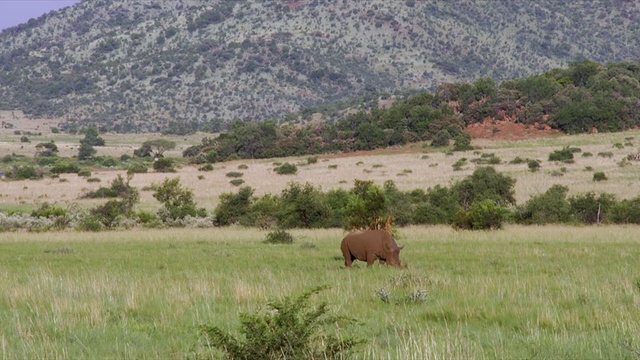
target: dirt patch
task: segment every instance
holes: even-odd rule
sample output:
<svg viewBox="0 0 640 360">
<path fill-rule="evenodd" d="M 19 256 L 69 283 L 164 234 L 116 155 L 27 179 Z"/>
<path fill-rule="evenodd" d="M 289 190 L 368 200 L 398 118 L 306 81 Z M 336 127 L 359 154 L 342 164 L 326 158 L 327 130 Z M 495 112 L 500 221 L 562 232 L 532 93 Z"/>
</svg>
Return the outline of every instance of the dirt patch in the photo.
<svg viewBox="0 0 640 360">
<path fill-rule="evenodd" d="M 503 140 L 524 140 L 533 138 L 546 137 L 560 134 L 560 130 L 553 129 L 547 125 L 543 125 L 536 123 L 532 125 L 527 125 L 510 120 L 496 120 L 492 118 L 486 118 L 483 122 L 472 124 L 466 127 L 465 131 L 469 133 L 473 138 Z"/>
</svg>

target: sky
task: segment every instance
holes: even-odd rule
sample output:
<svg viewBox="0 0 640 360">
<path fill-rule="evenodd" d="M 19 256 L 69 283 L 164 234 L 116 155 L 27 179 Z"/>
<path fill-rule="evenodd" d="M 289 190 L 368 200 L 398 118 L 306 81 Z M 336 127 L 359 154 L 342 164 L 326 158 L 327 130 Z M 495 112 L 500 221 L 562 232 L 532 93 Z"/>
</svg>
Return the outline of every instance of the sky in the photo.
<svg viewBox="0 0 640 360">
<path fill-rule="evenodd" d="M 80 2 L 80 0 L 0 0 L 0 31 L 6 28 L 28 22 L 32 18 L 36 18 L 51 11 L 63 8 Z"/>
</svg>

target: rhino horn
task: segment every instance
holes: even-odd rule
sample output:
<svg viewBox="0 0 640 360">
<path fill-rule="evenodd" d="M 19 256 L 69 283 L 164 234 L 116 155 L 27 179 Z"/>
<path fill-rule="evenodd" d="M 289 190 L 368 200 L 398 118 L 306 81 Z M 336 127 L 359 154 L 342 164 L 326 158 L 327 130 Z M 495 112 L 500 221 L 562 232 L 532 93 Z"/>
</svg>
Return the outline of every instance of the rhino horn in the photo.
<svg viewBox="0 0 640 360">
<path fill-rule="evenodd" d="M 402 250 L 404 247 L 404 245 L 400 246 L 399 245 L 399 250 Z"/>
</svg>

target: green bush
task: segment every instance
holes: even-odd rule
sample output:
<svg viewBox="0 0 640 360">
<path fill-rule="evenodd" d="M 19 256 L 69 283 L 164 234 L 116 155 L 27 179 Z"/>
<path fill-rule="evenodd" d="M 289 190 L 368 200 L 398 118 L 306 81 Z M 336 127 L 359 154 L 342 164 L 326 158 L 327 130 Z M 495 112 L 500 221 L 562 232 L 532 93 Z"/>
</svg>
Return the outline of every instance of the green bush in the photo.
<svg viewBox="0 0 640 360">
<path fill-rule="evenodd" d="M 172 159 L 162 157 L 164 158 L 159 158 L 153 162 L 153 167 L 156 172 L 175 172 L 174 163 Z"/>
<path fill-rule="evenodd" d="M 601 181 L 605 181 L 608 180 L 604 172 L 595 172 L 593 175 L 593 181 L 597 181 L 597 182 Z"/>
<path fill-rule="evenodd" d="M 34 217 L 41 217 L 50 218 L 59 217 L 63 217 L 67 215 L 67 209 L 45 202 L 36 210 L 32 211 L 31 216 Z"/>
<path fill-rule="evenodd" d="M 275 168 L 274 170 L 277 174 L 284 175 L 291 175 L 296 174 L 298 169 L 297 170 L 297 165 L 286 162 L 285 163 Z"/>
<path fill-rule="evenodd" d="M 42 174 L 36 170 L 33 166 L 27 165 L 19 165 L 13 166 L 12 170 L 9 176 L 11 179 L 18 180 L 32 179 L 41 178 Z"/>
<path fill-rule="evenodd" d="M 453 150 L 456 151 L 464 151 L 473 150 L 473 147 L 471 145 L 471 141 L 472 139 L 470 134 L 468 133 L 463 132 L 455 136 L 454 141 L 454 145 Z"/>
<path fill-rule="evenodd" d="M 318 158 L 314 156 L 310 157 L 308 157 L 307 160 L 307 164 L 312 165 L 310 164 L 314 164 L 318 162 Z"/>
<path fill-rule="evenodd" d="M 234 179 L 230 181 L 230 184 L 234 186 L 239 186 L 245 183 L 246 182 L 242 179 Z"/>
<path fill-rule="evenodd" d="M 540 168 L 540 163 L 538 160 L 530 159 L 532 160 L 528 160 L 527 163 L 528 167 L 531 172 L 535 172 L 539 170 Z"/>
<path fill-rule="evenodd" d="M 589 193 L 573 196 L 569 200 L 572 215 L 575 220 L 582 223 L 591 224 L 605 221 L 610 208 L 616 203 L 614 195 L 604 193 L 597 196 L 592 192 Z"/>
<path fill-rule="evenodd" d="M 614 223 L 640 224 L 640 196 L 630 200 L 623 200 L 613 205 L 610 210 L 610 220 Z"/>
<path fill-rule="evenodd" d="M 354 347 L 363 342 L 349 337 L 327 335 L 328 328 L 333 324 L 344 322 L 345 319 L 327 316 L 328 308 L 326 302 L 313 307 L 309 303 L 310 297 L 325 289 L 323 286 L 307 292 L 296 298 L 290 296 L 281 301 L 269 301 L 267 312 L 252 314 L 243 313 L 240 317 L 242 338 L 236 338 L 216 326 L 201 325 L 200 331 L 203 337 L 201 342 L 204 346 L 216 348 L 225 353 L 225 358 L 234 360 L 239 359 L 332 359 L 349 358 L 348 354 Z"/>
<path fill-rule="evenodd" d="M 472 175 L 453 185 L 452 189 L 453 193 L 457 195 L 458 202 L 464 209 L 468 209 L 476 202 L 481 202 L 488 199 L 492 200 L 500 206 L 506 206 L 515 204 L 514 190 L 515 180 L 508 176 L 499 173 L 492 167 L 479 167 L 474 171 Z"/>
<path fill-rule="evenodd" d="M 243 176 L 243 173 L 241 172 L 233 171 L 225 174 L 226 177 L 237 178 L 239 178 Z"/>
<path fill-rule="evenodd" d="M 265 240 L 264 239 L 264 243 L 271 244 L 292 244 L 294 240 L 293 236 L 288 232 L 284 230 L 276 230 L 268 233 Z"/>
<path fill-rule="evenodd" d="M 147 173 L 148 169 L 147 165 L 143 163 L 139 162 L 134 162 L 127 167 L 127 174 L 146 173 Z"/>
<path fill-rule="evenodd" d="M 204 165 L 197 170 L 201 171 L 205 171 L 205 172 L 209 171 L 213 171 L 214 169 L 213 165 L 211 164 L 206 164 Z"/>
<path fill-rule="evenodd" d="M 442 129 L 435 134 L 432 139 L 431 146 L 434 147 L 441 147 L 448 146 L 449 144 L 449 140 L 451 139 L 451 135 L 447 130 L 443 129 Z"/>
<path fill-rule="evenodd" d="M 456 229 L 471 230 L 488 230 L 501 229 L 506 216 L 506 210 L 502 208 L 491 199 L 488 199 L 481 202 L 474 203 L 469 211 L 462 210 L 457 213 L 454 219 L 453 226 Z"/>
<path fill-rule="evenodd" d="M 198 217 L 205 217 L 207 212 L 203 209 L 198 209 L 194 200 L 194 195 L 192 190 L 184 189 L 180 183 L 180 178 L 170 179 L 166 178 L 161 185 L 156 187 L 153 197 L 162 203 L 163 207 L 158 212 L 158 216 L 164 221 L 183 219 L 187 216 Z"/>
<path fill-rule="evenodd" d="M 562 223 L 569 222 L 571 218 L 571 207 L 567 199 L 568 187 L 559 185 L 552 185 L 545 193 L 533 197 L 522 206 L 520 206 L 516 212 L 516 222 L 524 224 L 533 224 L 540 225 L 554 223 Z"/>
<path fill-rule="evenodd" d="M 81 170 L 79 165 L 75 162 L 63 161 L 57 161 L 54 165 L 51 170 L 51 172 L 55 174 L 70 173 L 77 173 Z"/>
<path fill-rule="evenodd" d="M 569 147 L 564 147 L 564 148 L 560 150 L 556 150 L 552 153 L 549 156 L 549 161 L 558 161 L 566 163 L 570 163 L 574 162 L 574 152 L 576 152 Z"/>
<path fill-rule="evenodd" d="M 87 169 L 80 169 L 82 170 L 78 171 L 77 175 L 83 177 L 90 177 L 91 175 L 91 171 Z"/>
</svg>

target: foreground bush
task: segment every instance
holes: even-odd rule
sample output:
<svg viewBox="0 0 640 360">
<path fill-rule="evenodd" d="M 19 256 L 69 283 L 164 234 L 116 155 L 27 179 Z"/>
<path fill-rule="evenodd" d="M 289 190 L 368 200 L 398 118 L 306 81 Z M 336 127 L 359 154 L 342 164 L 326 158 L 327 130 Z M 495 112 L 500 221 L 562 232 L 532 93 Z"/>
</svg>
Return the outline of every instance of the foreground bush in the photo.
<svg viewBox="0 0 640 360">
<path fill-rule="evenodd" d="M 288 297 L 281 301 L 273 301 L 268 303 L 266 312 L 253 314 L 241 313 L 241 338 L 236 338 L 216 326 L 201 326 L 201 332 L 204 338 L 202 342 L 204 346 L 216 348 L 225 353 L 225 358 L 230 359 L 323 359 L 344 358 L 354 347 L 362 342 L 348 337 L 325 335 L 327 324 L 336 323 L 335 317 L 329 321 L 327 303 L 322 303 L 314 307 L 309 304 L 310 297 L 325 288 L 319 287 L 307 292 L 296 298 Z"/>
</svg>

